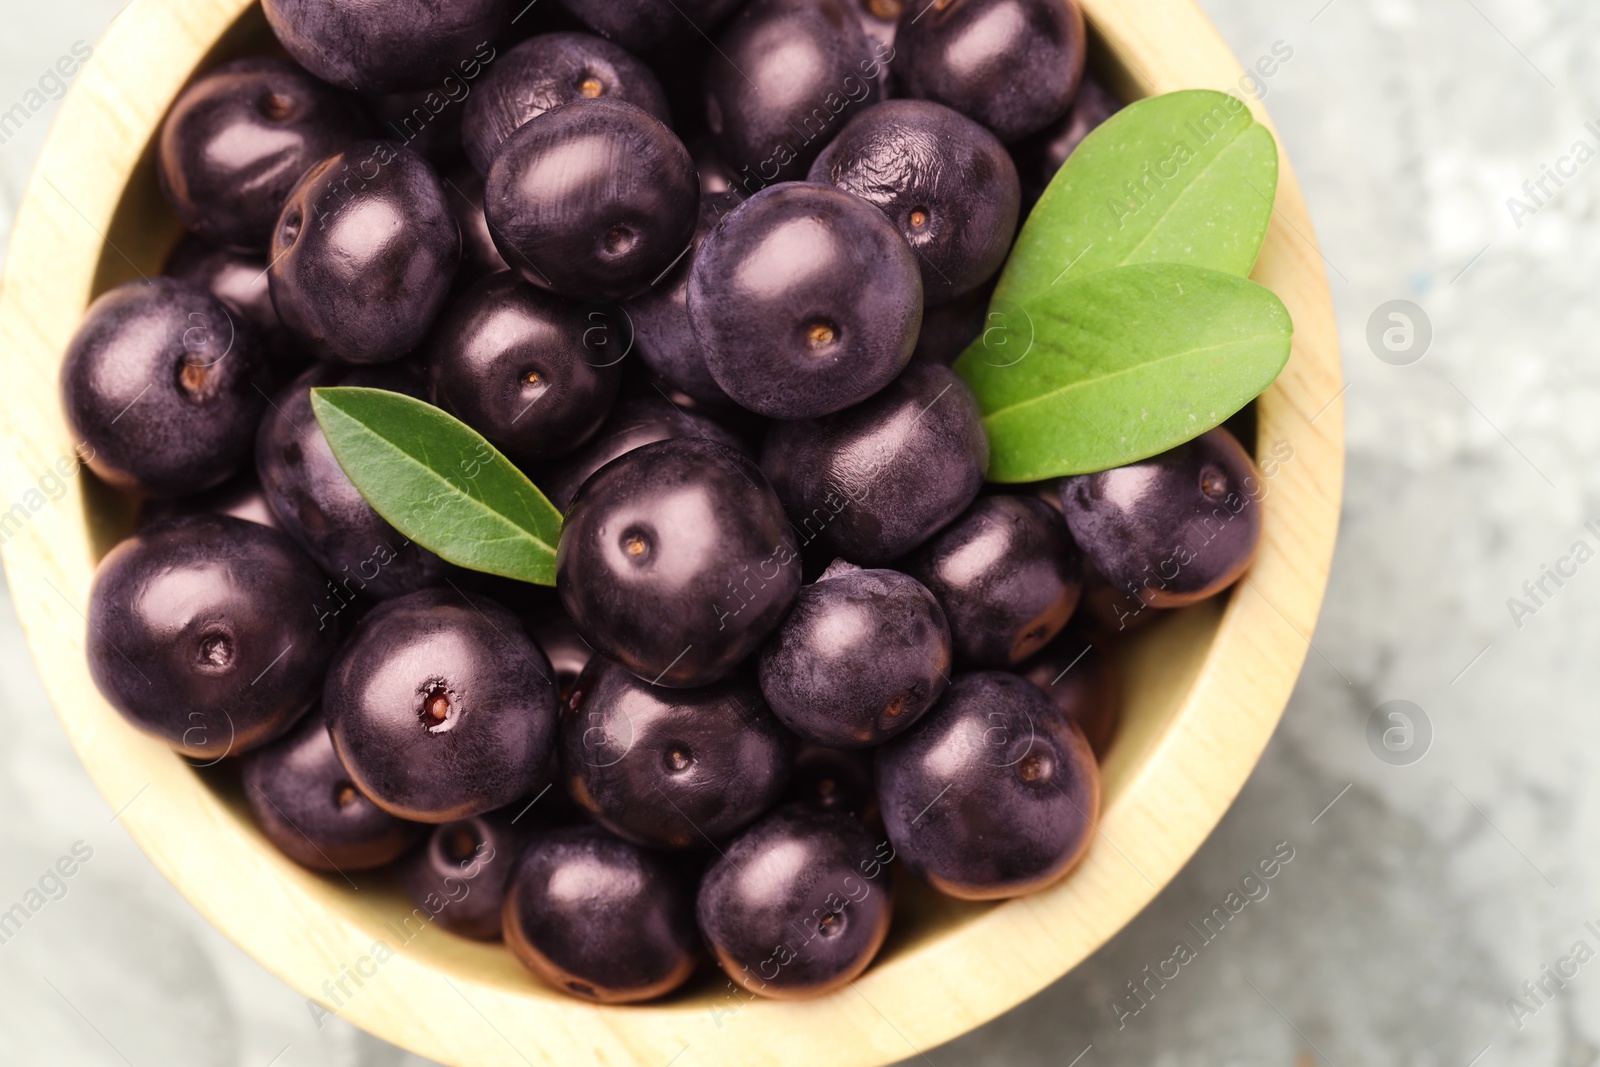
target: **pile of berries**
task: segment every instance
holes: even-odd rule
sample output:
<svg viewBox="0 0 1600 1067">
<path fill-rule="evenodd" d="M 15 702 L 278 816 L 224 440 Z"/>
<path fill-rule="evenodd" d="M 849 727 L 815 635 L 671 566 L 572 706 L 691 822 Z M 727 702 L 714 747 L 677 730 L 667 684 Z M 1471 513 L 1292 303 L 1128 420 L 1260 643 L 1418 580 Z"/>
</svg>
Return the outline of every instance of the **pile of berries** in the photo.
<svg viewBox="0 0 1600 1067">
<path fill-rule="evenodd" d="M 1227 429 L 1131 466 L 1035 486 L 985 486 L 989 449 L 974 396 L 948 365 L 983 330 L 986 302 L 1025 211 L 1077 143 L 1118 105 L 1085 71 L 1085 22 L 1069 0 L 749 0 L 565 0 L 555 3 L 264 0 L 283 54 L 234 60 L 199 75 L 172 106 L 156 145 L 162 191 L 187 230 L 160 278 L 107 291 L 90 307 L 61 371 L 65 411 L 97 477 L 144 501 L 140 528 L 103 558 L 89 600 L 89 665 L 101 691 L 124 716 L 198 764 L 237 774 L 263 834 L 300 865 L 330 873 L 388 868 L 433 923 L 469 938 L 500 939 L 541 978 L 577 996 L 608 1003 L 656 998 L 687 981 L 706 953 L 738 987 L 775 998 L 819 995 L 865 970 L 891 926 L 894 877 L 914 877 L 963 900 L 1010 898 L 1056 882 L 1090 847 L 1120 705 L 1110 643 L 1118 632 L 1226 589 L 1248 566 L 1260 534 L 1259 473 Z M 353 486 L 312 415 L 310 391 L 331 384 L 394 390 L 437 404 L 481 433 L 564 510 L 555 592 L 458 569 L 390 527 Z"/>
</svg>

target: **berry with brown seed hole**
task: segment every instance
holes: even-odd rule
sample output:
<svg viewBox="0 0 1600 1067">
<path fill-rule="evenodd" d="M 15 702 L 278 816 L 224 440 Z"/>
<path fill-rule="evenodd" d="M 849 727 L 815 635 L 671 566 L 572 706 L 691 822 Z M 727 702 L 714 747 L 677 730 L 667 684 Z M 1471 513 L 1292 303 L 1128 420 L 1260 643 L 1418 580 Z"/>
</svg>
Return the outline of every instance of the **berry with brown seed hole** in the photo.
<svg viewBox="0 0 1600 1067">
<path fill-rule="evenodd" d="M 504 806 L 524 795 L 548 762 L 555 729 L 555 687 L 549 662 L 513 614 L 489 599 L 448 590 L 425 590 L 384 602 L 361 620 L 329 669 L 322 697 L 334 743 L 355 784 L 381 807 L 403 818 L 432 824 L 459 820 Z"/>
<path fill-rule="evenodd" d="M 855 570 L 822 579 L 801 589 L 793 610 L 760 655 L 759 674 L 763 694 L 777 718 L 806 741 L 832 748 L 857 748 L 879 744 L 911 727 L 946 689 L 952 659 L 950 628 L 936 598 L 916 579 L 892 570 Z"/>
<path fill-rule="evenodd" d="M 1056 881 L 1080 859 L 1090 844 L 1100 808 L 1099 769 L 1084 734 L 1059 714 L 1035 684 L 1006 672 L 990 671 L 958 676 L 942 700 L 911 731 L 877 750 L 877 773 L 884 825 L 898 856 L 916 874 L 941 892 L 963 899 L 1004 899 L 1040 889 Z"/>
<path fill-rule="evenodd" d="M 90 673 L 105 698 L 133 724 L 191 758 L 211 761 L 245 752 L 280 737 L 313 704 L 320 691 L 322 675 L 336 647 L 339 627 L 319 630 L 313 606 L 323 594 L 323 580 L 312 561 L 278 529 L 226 515 L 200 515 L 154 523 L 118 544 L 100 563 L 89 597 L 87 651 Z"/>
</svg>

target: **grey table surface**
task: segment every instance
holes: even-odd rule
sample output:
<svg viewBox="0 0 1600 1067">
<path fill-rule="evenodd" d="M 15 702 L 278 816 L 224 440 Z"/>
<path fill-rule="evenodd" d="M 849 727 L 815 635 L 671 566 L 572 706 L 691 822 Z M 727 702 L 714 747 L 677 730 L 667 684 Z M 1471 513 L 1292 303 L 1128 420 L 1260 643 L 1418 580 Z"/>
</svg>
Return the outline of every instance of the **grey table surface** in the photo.
<svg viewBox="0 0 1600 1067">
<path fill-rule="evenodd" d="M 1280 728 L 1232 810 L 1180 876 L 1131 925 L 1074 972 L 1016 1010 L 946 1046 L 906 1052 L 921 1065 L 998 1064 L 1489 1067 L 1583 1067 L 1600 1057 L 1600 910 L 1600 794 L 1587 773 L 1600 753 L 1595 693 L 1600 687 L 1600 565 L 1561 564 L 1579 541 L 1600 548 L 1586 521 L 1600 518 L 1600 300 L 1600 167 L 1588 167 L 1600 140 L 1600 5 L 1572 0 L 1201 0 L 1241 59 L 1293 53 L 1261 84 L 1309 200 L 1325 254 L 1343 339 L 1349 443 L 1346 500 L 1331 588 L 1307 664 Z M 8 603 L 0 623 L 0 908 L 19 900 L 74 845 L 93 856 L 20 934 L 0 946 L 0 1063 L 194 1067 L 416 1067 L 424 1062 L 334 1019 L 318 1029 L 304 1001 L 210 927 L 134 847 L 77 762 L 47 702 Z M 76 42 L 93 42 L 123 0 L 0 1 L 0 112 L 20 101 Z M 1295 858 L 1177 977 L 1132 1000 L 1126 983 L 1142 980 L 1281 841 Z M 1377 359 L 1366 338 L 1373 312 L 1392 299 L 1416 303 L 1431 323 L 1432 342 L 1422 360 L 1401 367 Z M 1413 701 L 1432 727 L 1426 758 L 1400 764 L 1377 759 L 1366 737 L 1372 711 L 1389 700 Z M 0 237 L 4 234 L 56 104 L 49 99 L 0 143 Z M 1522 587 L 1556 565 L 1575 574 L 1533 603 Z"/>
</svg>

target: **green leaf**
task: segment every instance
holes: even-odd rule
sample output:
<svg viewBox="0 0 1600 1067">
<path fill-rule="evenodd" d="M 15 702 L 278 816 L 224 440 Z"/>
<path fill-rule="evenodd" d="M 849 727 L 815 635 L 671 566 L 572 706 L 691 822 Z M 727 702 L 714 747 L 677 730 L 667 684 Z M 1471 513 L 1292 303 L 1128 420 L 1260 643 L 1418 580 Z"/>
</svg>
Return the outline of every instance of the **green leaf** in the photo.
<svg viewBox="0 0 1600 1067">
<path fill-rule="evenodd" d="M 1244 278 L 1195 266 L 1175 264 L 1135 264 L 1064 280 L 1045 301 L 1026 307 L 999 303 L 990 310 L 991 328 L 961 356 L 954 367 L 975 390 L 991 444 L 990 480 L 1014 483 L 1100 470 L 1133 462 L 1175 447 L 1224 421 L 1271 384 L 1289 357 L 1293 323 L 1274 293 Z"/>
<path fill-rule="evenodd" d="M 467 568 L 542 585 L 555 585 L 555 556 L 562 523 L 561 514 L 519 469 L 473 429 L 437 407 L 399 393 L 377 389 L 342 387 L 313 389 L 312 409 L 345 473 L 375 510 L 407 537 L 449 561 Z"/>
<path fill-rule="evenodd" d="M 1278 178 L 1278 157 L 1274 138 L 1236 97 L 1210 90 L 1188 90 L 1145 99 L 1124 108 L 1090 134 L 1062 166 L 1023 227 L 994 297 L 1028 305 L 1066 279 L 1133 263 L 1178 262 L 1247 277 L 1254 264 L 1269 223 Z"/>
</svg>

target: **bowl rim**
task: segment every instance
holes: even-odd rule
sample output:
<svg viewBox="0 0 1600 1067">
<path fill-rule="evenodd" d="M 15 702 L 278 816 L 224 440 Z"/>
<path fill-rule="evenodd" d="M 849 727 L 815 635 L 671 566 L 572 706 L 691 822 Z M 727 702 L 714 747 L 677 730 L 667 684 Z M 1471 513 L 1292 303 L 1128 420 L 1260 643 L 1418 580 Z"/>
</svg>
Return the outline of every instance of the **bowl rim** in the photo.
<svg viewBox="0 0 1600 1067">
<path fill-rule="evenodd" d="M 992 907 L 870 969 L 844 991 L 811 1001 L 749 1003 L 731 994 L 722 1011 L 691 998 L 640 1007 L 596 1007 L 511 980 L 467 949 L 440 968 L 393 950 L 383 959 L 371 931 L 319 905 L 320 881 L 245 838 L 218 797 L 161 744 L 132 730 L 96 693 L 85 668 L 84 615 L 95 553 L 84 480 L 64 473 L 72 443 L 57 401 L 57 373 L 66 344 L 110 257 L 128 260 L 105 236 L 157 124 L 200 60 L 253 5 L 253 0 L 145 0 L 115 18 L 63 103 L 20 204 L 0 292 L 0 343 L 12 381 L 0 403 L 0 427 L 14 447 L 0 458 L 1 485 L 25 487 L 9 512 L 0 504 L 0 550 L 27 641 L 70 740 L 118 820 L 168 879 L 216 926 L 299 993 L 376 1035 L 442 1063 L 497 1066 L 582 1059 L 660 1065 L 692 1052 L 710 1061 L 872 1067 L 918 1055 L 1010 1009 L 1067 972 L 1129 922 L 1172 879 L 1213 829 L 1249 776 L 1283 711 L 1310 645 L 1331 565 L 1343 480 L 1343 383 L 1332 302 L 1306 204 L 1280 142 L 1281 179 L 1271 225 L 1253 276 L 1285 300 L 1296 325 L 1290 364 L 1257 403 L 1258 457 L 1274 442 L 1293 448 L 1265 503 L 1262 549 L 1252 570 L 1219 610 L 1214 639 L 1176 714 L 1099 820 L 1098 843 L 1072 877 L 1043 892 Z M 1261 102 L 1247 94 L 1242 69 L 1193 0 L 1079 0 L 1126 93 L 1140 96 L 1186 88 L 1213 88 L 1245 95 L 1258 120 L 1271 126 Z M 43 478 L 53 470 L 66 485 L 60 495 Z M 366 979 L 390 990 L 363 996 Z"/>
</svg>

